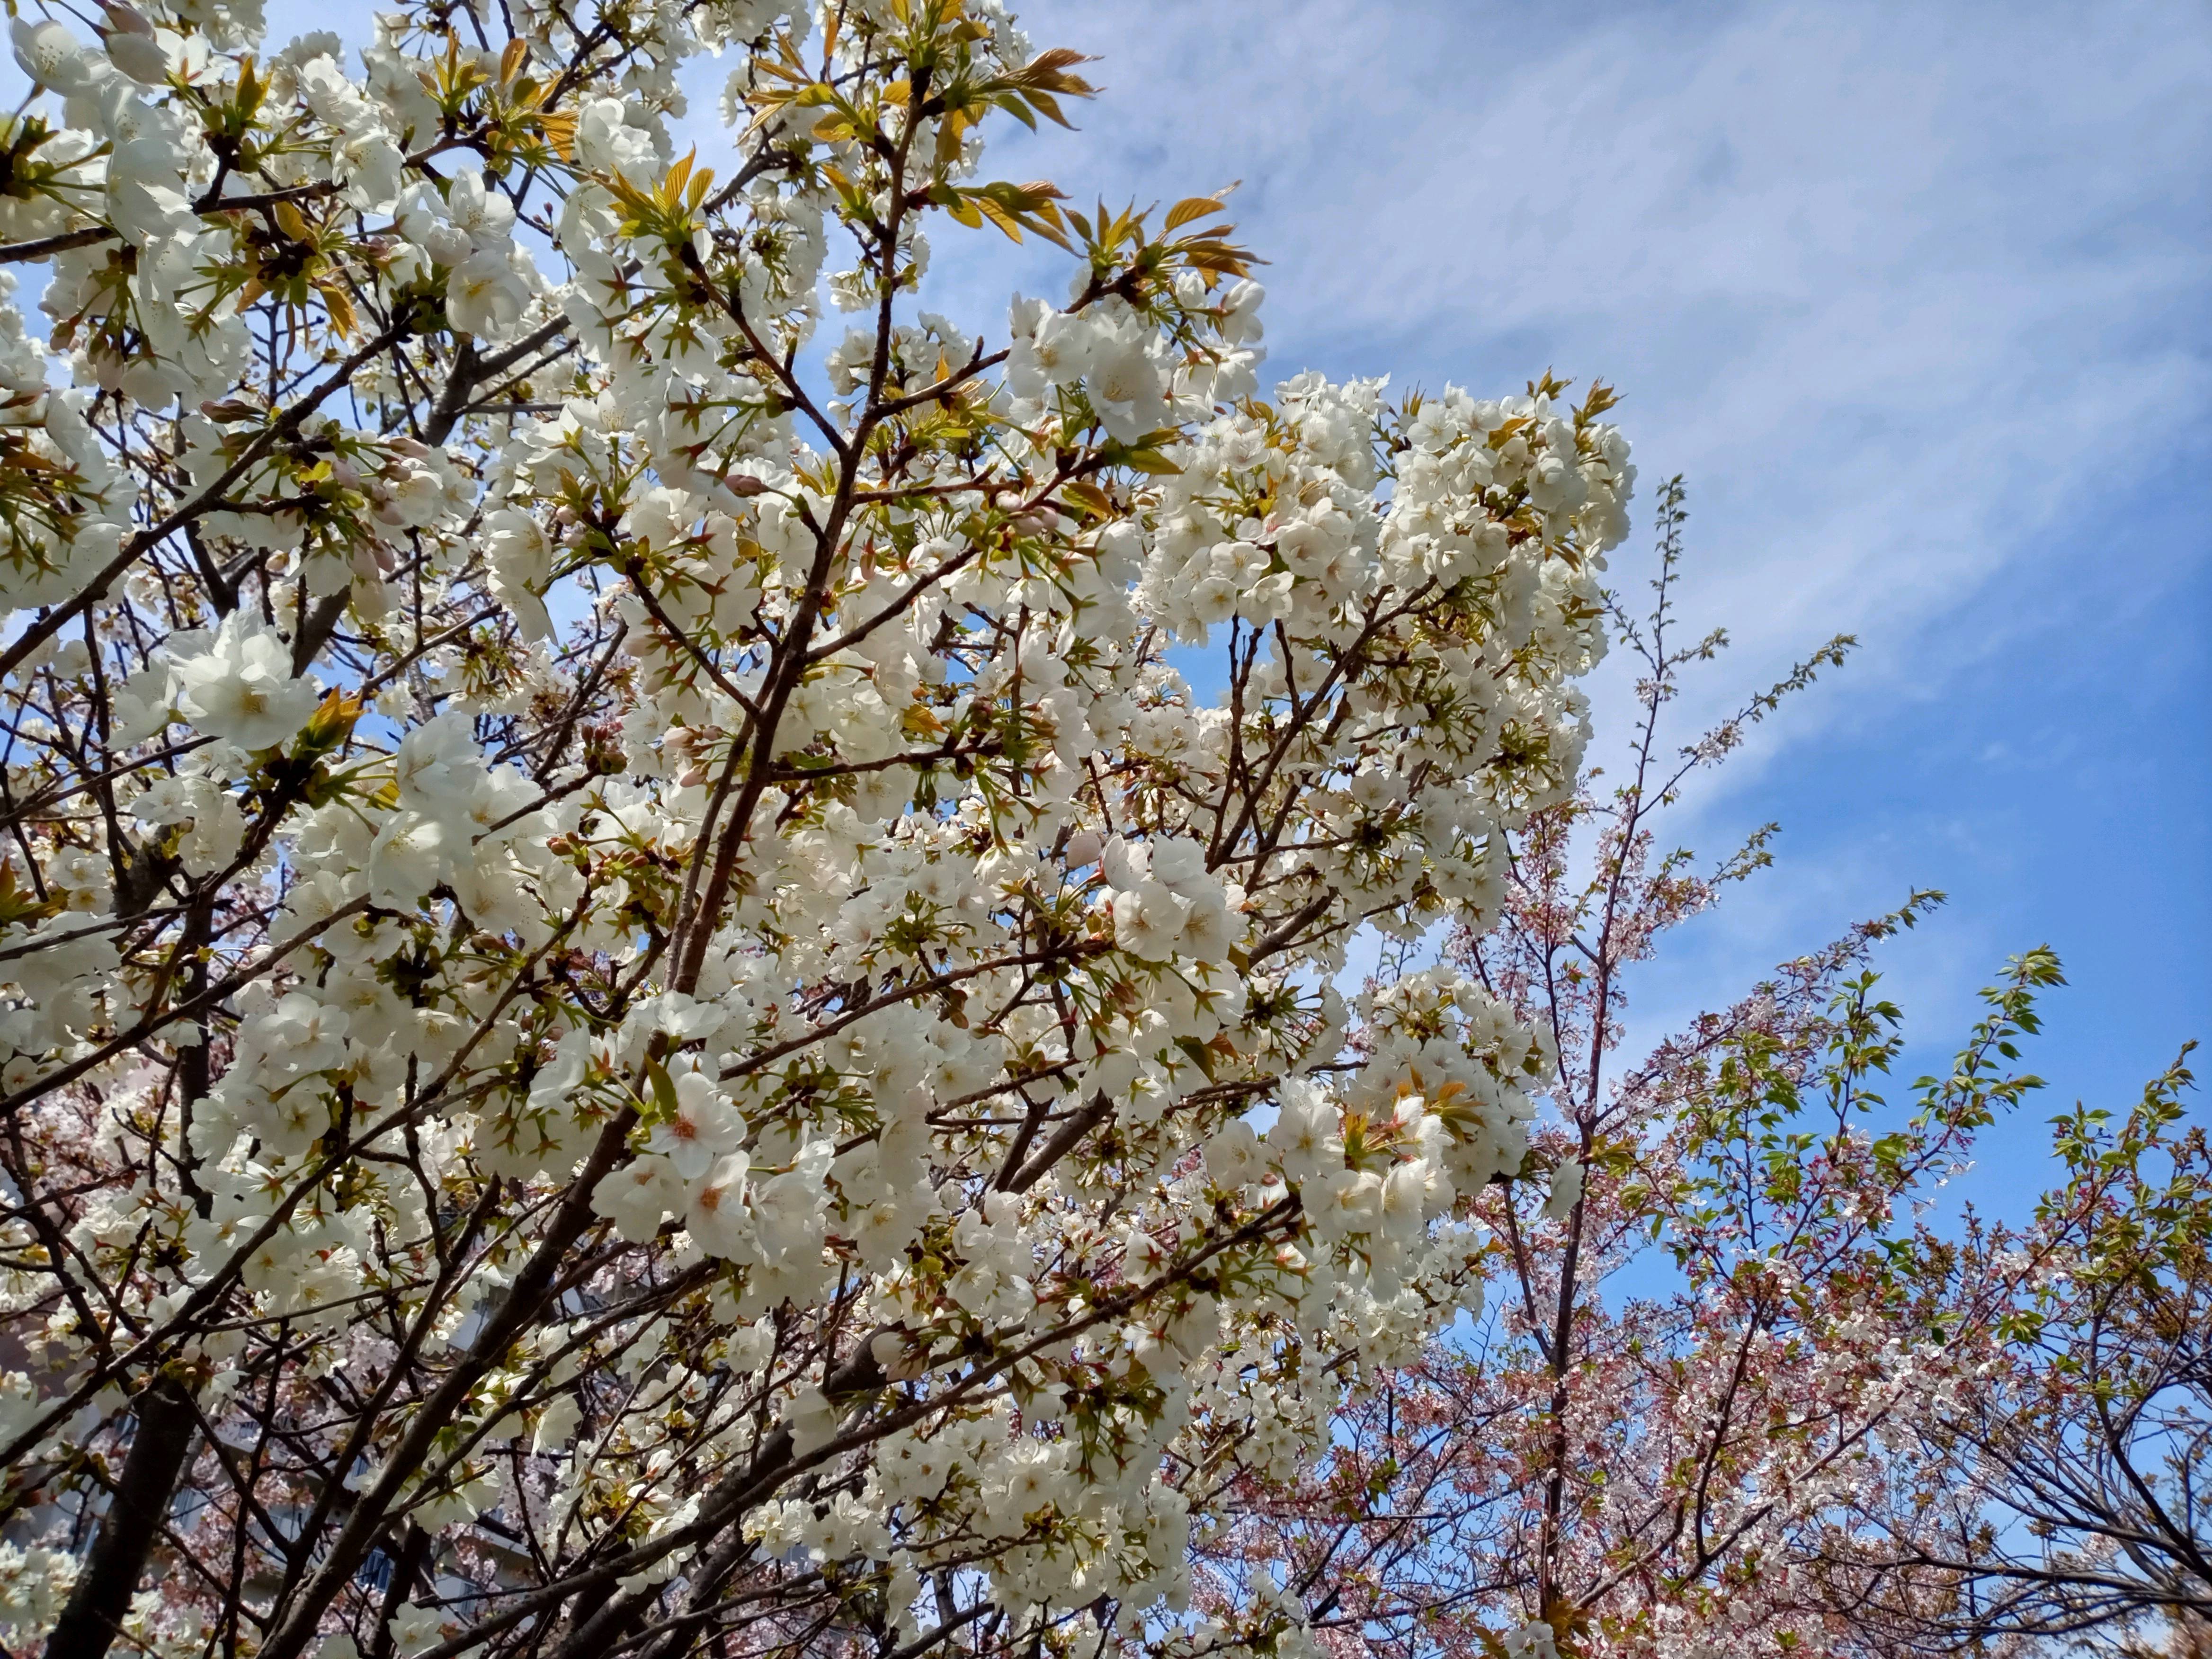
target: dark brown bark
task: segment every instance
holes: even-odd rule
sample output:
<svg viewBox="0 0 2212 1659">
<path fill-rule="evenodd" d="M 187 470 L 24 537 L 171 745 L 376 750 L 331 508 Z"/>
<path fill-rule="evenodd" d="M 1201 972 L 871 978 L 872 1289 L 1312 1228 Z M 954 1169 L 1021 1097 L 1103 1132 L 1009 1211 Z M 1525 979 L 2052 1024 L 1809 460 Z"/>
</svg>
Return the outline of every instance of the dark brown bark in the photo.
<svg viewBox="0 0 2212 1659">
<path fill-rule="evenodd" d="M 67 1605 L 45 1646 L 45 1659 L 105 1659 L 140 1583 L 190 1453 L 198 1422 L 191 1397 L 180 1382 L 161 1374 L 141 1393 L 136 1403 L 137 1427 L 120 1477 Z"/>
<path fill-rule="evenodd" d="M 406 1603 L 429 1558 L 432 1540 L 429 1534 L 410 1522 L 405 1528 L 405 1540 L 395 1559 L 379 1614 L 369 1659 L 392 1659 L 395 1640 L 392 1621 Z"/>
</svg>

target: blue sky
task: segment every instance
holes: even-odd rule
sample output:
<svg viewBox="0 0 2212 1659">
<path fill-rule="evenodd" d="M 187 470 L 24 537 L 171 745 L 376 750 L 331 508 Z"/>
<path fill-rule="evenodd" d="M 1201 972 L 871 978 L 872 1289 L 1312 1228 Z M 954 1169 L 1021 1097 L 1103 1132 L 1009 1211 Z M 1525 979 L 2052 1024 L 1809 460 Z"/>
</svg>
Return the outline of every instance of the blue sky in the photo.
<svg viewBox="0 0 2212 1659">
<path fill-rule="evenodd" d="M 1949 907 L 1881 959 L 1918 1040 L 1905 1076 L 1938 1066 L 1976 1012 L 1973 993 L 2011 951 L 2049 941 L 2069 972 L 2030 1060 L 2053 1086 L 2030 1119 L 1993 1133 L 1966 1193 L 2015 1212 L 2042 1172 L 2043 1117 L 2077 1097 L 2123 1106 L 2189 1036 L 2212 1036 L 2212 14 L 2194 0 L 2099 6 L 1831 3 L 1581 5 L 1040 0 L 1020 9 L 1033 40 L 1097 54 L 1082 133 L 1001 139 L 993 175 L 1052 178 L 1079 199 L 1164 201 L 1235 180 L 1241 232 L 1267 258 L 1269 375 L 1309 368 L 1495 392 L 1546 368 L 1617 383 L 1646 486 L 1679 470 L 1692 490 L 1686 621 L 1729 628 L 1736 645 L 1684 706 L 1709 715 L 1836 631 L 1862 636 L 1854 662 L 1795 702 L 1686 802 L 1676 834 L 1715 854 L 1770 817 L 1784 823 L 1778 867 L 1680 934 L 1641 981 L 1644 1030 L 1730 997 L 1765 968 L 1927 885 L 1948 890 Z M 937 265 L 965 317 L 994 318 L 1013 286 L 1058 296 L 1058 258 L 980 237 L 939 244 Z M 1624 583 L 1647 574 L 1641 538 L 1615 558 Z M 1620 720 L 1618 678 L 1597 695 Z"/>
</svg>

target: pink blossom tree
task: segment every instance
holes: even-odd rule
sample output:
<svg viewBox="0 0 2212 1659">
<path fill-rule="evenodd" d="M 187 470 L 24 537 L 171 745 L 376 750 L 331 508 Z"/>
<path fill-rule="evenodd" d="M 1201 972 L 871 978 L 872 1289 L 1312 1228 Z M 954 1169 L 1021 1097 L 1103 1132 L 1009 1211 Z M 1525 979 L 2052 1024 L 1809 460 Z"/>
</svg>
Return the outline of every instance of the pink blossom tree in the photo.
<svg viewBox="0 0 2212 1659">
<path fill-rule="evenodd" d="M 1624 1065 L 1629 981 L 1663 936 L 1770 862 L 1771 824 L 1710 869 L 1663 844 L 1660 820 L 1694 772 L 1725 759 L 1754 725 L 1854 643 L 1840 637 L 1692 744 L 1670 753 L 1662 732 L 1686 670 L 1717 655 L 1725 635 L 1675 642 L 1684 497 L 1678 480 L 1661 494 L 1655 603 L 1639 617 L 1614 605 L 1611 629 L 1640 659 L 1636 735 L 1625 781 L 1601 794 L 1595 768 L 1574 798 L 1534 815 L 1515 833 L 1499 927 L 1449 940 L 1446 959 L 1547 1036 L 1559 1077 L 1519 1171 L 1479 1198 L 1492 1301 L 1402 1368 L 1367 1367 L 1338 1421 L 1333 1459 L 1295 1486 L 1247 1489 L 1243 1520 L 1221 1540 L 1224 1581 L 1267 1559 L 1339 1648 L 1413 1655 L 1869 1653 L 2012 1644 L 2191 1601 L 2202 1521 L 2204 1185 L 2202 1132 L 2174 1137 L 2178 1070 L 2118 1131 L 2078 1114 L 2060 1137 L 2071 1180 L 2024 1236 L 1969 1222 L 1964 1243 L 1948 1243 L 1923 1213 L 1988 1127 L 2040 1084 L 2014 1065 L 2060 967 L 2047 949 L 2014 958 L 1948 1071 L 1894 1096 L 1904 1021 L 1868 963 L 1875 948 L 1942 900 L 1922 891 Z M 2179 1516 L 2138 1486 L 2139 1466 L 2157 1460 L 2184 1494 Z M 2102 1427 L 2106 1378 L 2137 1405 L 2120 1429 Z M 1370 988 L 1366 1008 L 1386 1005 L 1408 964 L 1394 960 Z M 2134 1171 L 2152 1148 L 2172 1161 L 2163 1186 Z M 2130 1337 L 2100 1330 L 2096 1309 L 2125 1306 Z M 2139 1268 L 2152 1256 L 2168 1277 L 2154 1293 Z M 2057 1511 L 2086 1483 L 2087 1517 Z M 2112 1561 L 2138 1561 L 2122 1585 Z"/>
</svg>

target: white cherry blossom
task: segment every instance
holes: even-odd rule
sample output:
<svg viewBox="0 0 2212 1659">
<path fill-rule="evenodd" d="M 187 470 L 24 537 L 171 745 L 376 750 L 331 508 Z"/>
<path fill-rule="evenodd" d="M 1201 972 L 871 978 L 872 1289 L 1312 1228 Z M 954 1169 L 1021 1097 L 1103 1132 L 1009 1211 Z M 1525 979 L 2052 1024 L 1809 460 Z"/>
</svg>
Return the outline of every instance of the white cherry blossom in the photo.
<svg viewBox="0 0 2212 1659">
<path fill-rule="evenodd" d="M 1482 1297 L 1474 1194 L 1532 1170 L 1528 1125 L 1555 1060 L 1482 986 L 1441 968 L 1344 984 L 1354 939 L 1487 927 L 1502 892 L 1502 830 L 1571 789 L 1589 732 L 1577 682 L 1601 659 L 1604 556 L 1623 537 L 1635 473 L 1602 386 L 1422 397 L 1266 369 L 1261 290 L 1218 198 L 1119 213 L 998 177 L 988 140 L 1014 112 L 1049 125 L 1092 88 L 996 3 L 403 8 L 282 40 L 248 0 L 111 6 L 98 47 L 57 9 L 11 29 L 33 92 L 0 223 L 44 325 L 0 290 L 10 465 L 0 471 L 9 837 L 0 870 L 0 1067 L 8 1330 L 39 1369 L 0 1381 L 0 1437 L 26 1507 L 0 1554 L 8 1642 L 84 1659 L 114 1632 L 68 1613 L 75 1545 L 123 1551 L 129 1640 L 163 1656 L 250 1639 L 258 1656 L 776 1653 L 974 1639 L 977 1658 L 1318 1655 L 1323 1634 L 1270 1562 L 1222 1570 L 1224 1509 L 1329 1458 L 1332 1414 Z M 955 316 L 930 249 L 1006 229 L 1069 254 L 1066 302 Z M 687 112 L 695 58 L 720 52 L 726 132 Z"/>
</svg>

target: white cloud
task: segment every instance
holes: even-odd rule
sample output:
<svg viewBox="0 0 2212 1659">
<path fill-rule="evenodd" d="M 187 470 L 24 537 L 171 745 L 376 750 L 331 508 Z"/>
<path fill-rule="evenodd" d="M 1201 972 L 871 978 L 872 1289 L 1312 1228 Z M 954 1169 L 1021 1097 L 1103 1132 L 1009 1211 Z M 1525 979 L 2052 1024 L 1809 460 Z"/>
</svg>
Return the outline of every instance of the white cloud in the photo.
<svg viewBox="0 0 2212 1659">
<path fill-rule="evenodd" d="M 2194 449 L 2212 390 L 2203 346 L 2212 27 L 2194 2 L 2099 8 L 1815 4 L 1646 8 L 1610 15 L 1507 5 L 1060 2 L 1021 8 L 1033 39 L 1095 52 L 1106 94 L 1081 110 L 1082 137 L 1017 137 L 994 158 L 1012 177 L 1049 173 L 1080 198 L 1166 199 L 1242 176 L 1242 231 L 1268 258 L 1273 367 L 1499 386 L 1548 366 L 1618 383 L 1648 479 L 1684 470 L 1693 485 L 1693 611 L 1728 621 L 1753 678 L 1839 629 L 1866 635 L 1869 671 L 1908 695 L 1927 682 L 1929 641 L 1970 599 L 2003 609 L 1996 586 L 2061 584 L 2070 564 L 2103 554 L 2093 528 Z M 1035 289 L 1050 261 L 979 240 L 943 249 L 943 268 L 994 311 L 1019 274 Z M 2142 580 L 2155 584 L 2203 544 L 2142 550 Z"/>
</svg>

